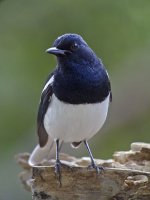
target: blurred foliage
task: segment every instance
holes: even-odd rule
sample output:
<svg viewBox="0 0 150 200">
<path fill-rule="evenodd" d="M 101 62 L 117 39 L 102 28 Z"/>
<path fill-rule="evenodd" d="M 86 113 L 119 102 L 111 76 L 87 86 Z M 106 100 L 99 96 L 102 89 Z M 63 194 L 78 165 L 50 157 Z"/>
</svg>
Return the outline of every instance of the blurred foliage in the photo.
<svg viewBox="0 0 150 200">
<path fill-rule="evenodd" d="M 108 0 L 97 0 L 93 1 L 87 0 L 65 0 L 61 1 L 55 0 L 25 0 L 3 0 L 0 4 L 0 92 L 1 101 L 0 107 L 1 115 L 0 126 L 1 130 L 0 137 L 0 142 L 1 168 L 0 175 L 2 182 L 0 182 L 0 200 L 18 199 L 31 199 L 30 194 L 26 194 L 20 187 L 17 177 L 18 170 L 13 160 L 13 155 L 22 151 L 31 151 L 37 139 L 36 134 L 36 115 L 40 93 L 44 82 L 48 74 L 54 67 L 56 63 L 53 57 L 46 54 L 45 49 L 50 47 L 56 37 L 67 32 L 73 32 L 81 34 L 86 41 L 96 52 L 101 57 L 107 68 L 111 77 L 113 96 L 113 102 L 110 108 L 109 116 L 101 135 L 97 134 L 92 140 L 93 154 L 98 157 L 107 158 L 111 156 L 114 151 L 128 149 L 131 142 L 138 141 L 142 141 L 149 142 L 149 135 L 150 127 L 149 123 L 150 117 L 150 94 L 149 90 L 150 82 L 150 58 L 149 54 L 150 50 L 150 0 L 119 0 L 110 1 Z M 81 149 L 77 151 L 78 155 L 85 155 L 86 152 L 82 146 Z"/>
</svg>

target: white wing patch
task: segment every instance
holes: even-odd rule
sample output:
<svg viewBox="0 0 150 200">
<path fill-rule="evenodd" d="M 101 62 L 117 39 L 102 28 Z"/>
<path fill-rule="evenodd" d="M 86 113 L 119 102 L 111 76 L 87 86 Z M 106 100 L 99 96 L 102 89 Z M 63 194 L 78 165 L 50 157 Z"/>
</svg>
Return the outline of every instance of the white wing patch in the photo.
<svg viewBox="0 0 150 200">
<path fill-rule="evenodd" d="M 45 85 L 42 91 L 43 92 L 48 86 L 49 85 L 54 81 L 54 74 L 50 79 Z"/>
</svg>

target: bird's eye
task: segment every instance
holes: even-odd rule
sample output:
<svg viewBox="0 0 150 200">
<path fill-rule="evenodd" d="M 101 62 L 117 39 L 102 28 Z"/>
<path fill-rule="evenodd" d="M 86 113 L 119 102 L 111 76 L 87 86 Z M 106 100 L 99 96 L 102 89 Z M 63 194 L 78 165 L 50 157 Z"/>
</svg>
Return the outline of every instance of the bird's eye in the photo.
<svg viewBox="0 0 150 200">
<path fill-rule="evenodd" d="M 77 49 L 78 48 L 78 44 L 77 43 L 73 43 L 71 46 L 71 50 L 73 50 L 73 51 Z"/>
</svg>

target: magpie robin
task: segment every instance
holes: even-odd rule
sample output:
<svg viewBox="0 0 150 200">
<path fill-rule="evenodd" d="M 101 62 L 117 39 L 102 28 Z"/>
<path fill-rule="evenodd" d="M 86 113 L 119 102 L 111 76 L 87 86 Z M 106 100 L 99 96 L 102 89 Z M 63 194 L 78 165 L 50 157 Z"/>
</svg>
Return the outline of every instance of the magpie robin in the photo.
<svg viewBox="0 0 150 200">
<path fill-rule="evenodd" d="M 47 157 L 52 158 L 56 151 L 56 156 L 55 171 L 60 181 L 61 176 L 59 155 L 60 147 L 62 142 L 71 143 L 73 147 L 78 147 L 82 142 L 85 144 L 91 160 L 91 167 L 95 168 L 98 173 L 101 168 L 96 165 L 87 141 L 99 131 L 105 122 L 108 110 L 109 104 L 112 98 L 110 80 L 107 72 L 102 62 L 87 44 L 80 35 L 74 34 L 64 34 L 56 39 L 52 47 L 46 50 L 47 53 L 54 54 L 57 58 L 57 65 L 55 70 L 49 75 L 42 92 L 39 107 L 37 119 L 37 130 L 39 138 L 39 144 L 32 153 L 29 160 L 29 165 L 34 165 L 41 161 L 42 159 Z M 56 144 L 56 150 L 54 150 L 54 141 Z"/>
</svg>

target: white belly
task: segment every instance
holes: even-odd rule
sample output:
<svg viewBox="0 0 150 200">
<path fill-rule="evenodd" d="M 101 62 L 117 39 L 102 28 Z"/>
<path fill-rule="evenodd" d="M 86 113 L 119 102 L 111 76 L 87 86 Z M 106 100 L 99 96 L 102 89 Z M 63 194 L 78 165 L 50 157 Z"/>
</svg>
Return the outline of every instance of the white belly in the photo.
<svg viewBox="0 0 150 200">
<path fill-rule="evenodd" d="M 88 104 L 84 104 L 74 105 L 61 102 L 55 95 L 53 95 L 49 106 L 45 115 L 44 121 L 44 125 L 46 130 L 49 135 L 55 139 L 60 139 L 64 141 L 65 142 L 78 142 L 84 140 L 88 140 L 100 130 L 106 119 L 109 103 L 109 94 L 108 96 L 102 103 Z"/>
</svg>

